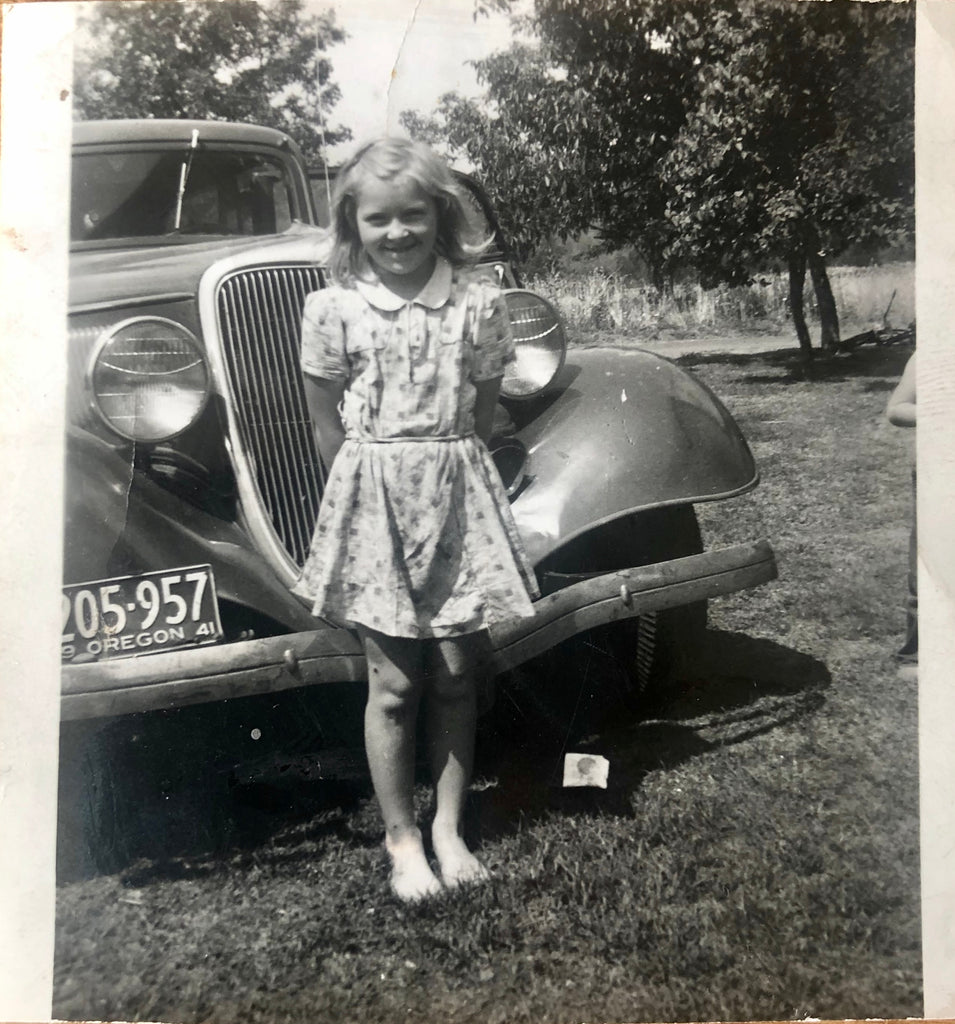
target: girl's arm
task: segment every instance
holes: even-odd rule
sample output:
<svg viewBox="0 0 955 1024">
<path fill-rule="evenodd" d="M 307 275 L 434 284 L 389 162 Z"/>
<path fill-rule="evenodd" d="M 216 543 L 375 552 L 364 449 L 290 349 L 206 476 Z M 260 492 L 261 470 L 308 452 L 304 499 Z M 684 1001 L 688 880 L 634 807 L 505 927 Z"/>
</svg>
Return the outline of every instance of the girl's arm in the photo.
<svg viewBox="0 0 955 1024">
<path fill-rule="evenodd" d="M 339 411 L 339 406 L 344 395 L 345 385 L 344 381 L 333 381 L 305 374 L 304 378 L 305 396 L 315 433 L 316 443 L 327 471 L 330 471 L 333 462 L 344 441 L 344 429 Z"/>
<path fill-rule="evenodd" d="M 486 445 L 490 439 L 492 431 L 494 414 L 499 393 L 502 377 L 496 377 L 491 379 L 475 382 L 476 394 L 474 412 L 475 432 Z"/>
<path fill-rule="evenodd" d="M 901 378 L 889 400 L 886 411 L 887 418 L 893 425 L 905 427 L 916 427 L 916 368 L 915 355 L 913 354 L 908 361 Z"/>
</svg>

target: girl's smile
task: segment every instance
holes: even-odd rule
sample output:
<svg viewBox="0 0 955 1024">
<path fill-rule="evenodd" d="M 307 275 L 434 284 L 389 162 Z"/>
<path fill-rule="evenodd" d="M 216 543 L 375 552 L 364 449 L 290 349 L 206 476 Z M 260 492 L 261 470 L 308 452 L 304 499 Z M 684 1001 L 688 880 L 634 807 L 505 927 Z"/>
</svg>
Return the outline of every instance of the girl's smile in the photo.
<svg viewBox="0 0 955 1024">
<path fill-rule="evenodd" d="M 434 249 L 437 232 L 437 208 L 434 200 L 410 177 L 404 176 L 384 181 L 370 175 L 361 187 L 357 198 L 356 219 L 359 236 L 363 248 L 385 285 L 401 293 L 416 294 L 429 280 L 435 265 Z"/>
</svg>

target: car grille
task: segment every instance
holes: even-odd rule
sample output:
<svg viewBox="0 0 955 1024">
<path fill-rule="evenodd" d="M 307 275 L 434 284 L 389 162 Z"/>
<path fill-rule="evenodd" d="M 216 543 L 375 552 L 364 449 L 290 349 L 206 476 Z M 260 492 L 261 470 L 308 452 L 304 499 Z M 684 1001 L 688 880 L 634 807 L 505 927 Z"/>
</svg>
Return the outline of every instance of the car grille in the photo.
<svg viewBox="0 0 955 1024">
<path fill-rule="evenodd" d="M 318 512 L 322 485 L 322 472 L 307 411 L 300 368 L 301 314 L 306 294 L 321 287 L 321 274 L 314 266 L 287 266 L 245 270 L 227 277 L 220 285 L 216 302 L 224 362 L 233 400 L 234 426 L 259 497 L 283 548 L 299 567 L 304 564 Z"/>
</svg>

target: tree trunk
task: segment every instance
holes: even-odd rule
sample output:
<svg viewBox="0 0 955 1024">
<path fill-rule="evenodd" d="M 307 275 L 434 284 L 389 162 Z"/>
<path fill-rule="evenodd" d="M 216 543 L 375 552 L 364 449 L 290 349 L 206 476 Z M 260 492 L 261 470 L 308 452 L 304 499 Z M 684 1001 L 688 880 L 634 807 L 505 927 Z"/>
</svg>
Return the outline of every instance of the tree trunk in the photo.
<svg viewBox="0 0 955 1024">
<path fill-rule="evenodd" d="M 808 263 L 819 310 L 821 329 L 821 348 L 828 350 L 834 350 L 838 347 L 840 335 L 838 314 L 824 260 L 817 250 L 811 247 L 808 259 Z"/>
<path fill-rule="evenodd" d="M 814 358 L 810 334 L 806 323 L 803 304 L 803 289 L 805 280 L 806 262 L 804 254 L 800 251 L 795 250 L 790 252 L 788 257 L 790 310 L 802 354 L 806 361 L 810 361 Z"/>
</svg>

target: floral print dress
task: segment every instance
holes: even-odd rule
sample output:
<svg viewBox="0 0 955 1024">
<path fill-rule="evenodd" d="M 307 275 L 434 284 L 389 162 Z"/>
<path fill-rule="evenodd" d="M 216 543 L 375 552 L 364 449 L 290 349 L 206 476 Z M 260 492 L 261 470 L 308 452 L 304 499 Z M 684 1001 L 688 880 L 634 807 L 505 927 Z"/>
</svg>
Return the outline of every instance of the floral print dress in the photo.
<svg viewBox="0 0 955 1024">
<path fill-rule="evenodd" d="M 474 434 L 475 382 L 500 377 L 514 349 L 504 300 L 496 286 L 439 258 L 430 280 L 413 300 L 406 301 L 376 282 L 356 281 L 353 287 L 330 287 L 308 295 L 303 313 L 302 368 L 306 374 L 347 385 L 340 410 L 347 437 L 334 462 L 324 494 L 309 556 L 294 591 L 311 602 L 314 614 L 346 627 L 358 624 L 389 635 L 418 638 L 455 636 L 484 629 L 496 622 L 533 614 L 531 599 L 539 595 L 498 473 L 484 443 Z"/>
</svg>

